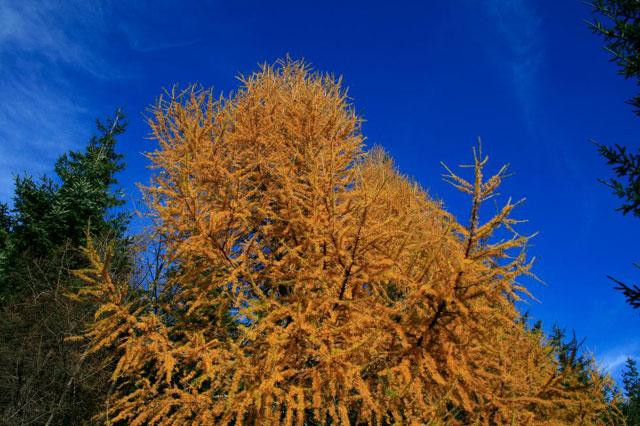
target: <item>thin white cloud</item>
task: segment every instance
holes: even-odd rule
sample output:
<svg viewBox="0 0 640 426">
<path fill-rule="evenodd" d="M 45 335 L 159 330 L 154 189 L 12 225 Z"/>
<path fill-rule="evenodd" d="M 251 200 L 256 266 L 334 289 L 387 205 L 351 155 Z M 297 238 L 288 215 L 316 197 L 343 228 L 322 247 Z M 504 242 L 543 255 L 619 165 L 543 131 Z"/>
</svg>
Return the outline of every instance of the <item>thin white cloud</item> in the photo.
<svg viewBox="0 0 640 426">
<path fill-rule="evenodd" d="M 102 52 L 106 46 L 106 42 L 102 36 L 107 28 L 106 20 L 99 2 L 68 1 L 64 2 L 50 1 L 29 1 L 13 2 L 9 0 L 0 0 L 0 21 L 2 25 L 0 31 L 0 53 L 3 57 L 18 56 L 54 66 L 67 65 L 77 68 L 101 78 L 110 78 L 115 70 L 113 66 L 103 58 Z M 7 67 L 3 67 L 5 72 Z"/>
<path fill-rule="evenodd" d="M 8 201 L 11 197 L 14 175 L 26 172 L 36 175 L 51 171 L 55 158 L 69 148 L 77 148 L 86 142 L 93 130 L 93 123 L 101 106 L 99 100 L 91 99 L 91 94 L 84 92 L 75 84 L 79 76 L 96 84 L 131 76 L 131 72 L 122 65 L 109 59 L 116 46 L 112 46 L 108 35 L 112 25 L 102 7 L 103 3 L 72 0 L 63 2 L 26 0 L 18 1 L 0 0 L 0 111 L 0 201 Z"/>
<path fill-rule="evenodd" d="M 3 170 L 10 165 L 26 165 L 37 168 L 38 163 L 48 159 L 52 152 L 63 150 L 70 146 L 68 140 L 73 138 L 83 128 L 74 121 L 87 116 L 87 111 L 63 95 L 64 87 L 63 81 L 58 85 L 54 82 L 45 85 L 40 82 L 38 78 L 28 74 L 22 75 L 16 73 L 9 79 L 0 79 L 0 94 L 6 102 L 0 108 L 0 142 L 0 164 Z"/>
<path fill-rule="evenodd" d="M 496 24 L 498 35 L 504 43 L 499 47 L 503 62 L 507 66 L 518 102 L 522 109 L 526 123 L 531 128 L 535 111 L 538 74 L 543 58 L 541 21 L 531 3 L 526 0 L 487 0 L 485 4 L 490 15 Z"/>
<path fill-rule="evenodd" d="M 112 10 L 116 15 L 125 17 L 125 19 L 120 19 L 114 24 L 119 32 L 125 36 L 131 49 L 141 53 L 148 53 L 189 46 L 197 43 L 202 40 L 202 32 L 211 32 L 211 26 L 216 26 L 216 21 L 209 18 L 202 20 L 206 13 L 207 7 L 205 3 L 188 3 L 171 0 L 167 1 L 141 1 L 119 4 Z"/>
<path fill-rule="evenodd" d="M 640 342 L 636 341 L 632 341 L 620 346 L 613 347 L 595 356 L 600 368 L 620 383 L 621 376 L 627 359 L 630 358 L 637 360 L 640 358 Z"/>
<path fill-rule="evenodd" d="M 107 105 L 87 89 L 87 84 L 98 89 L 117 80 L 141 78 L 143 74 L 135 71 L 138 64 L 122 60 L 122 52 L 144 55 L 163 50 L 188 46 L 200 41 L 199 27 L 188 19 L 175 19 L 187 10 L 191 17 L 199 16 L 197 7 L 174 1 L 112 1 L 108 2 L 79 0 L 0 0 L 0 116 L 0 201 L 11 200 L 13 175 L 25 172 L 36 175 L 52 171 L 54 159 L 67 150 L 82 146 L 93 131 L 94 119 L 105 110 L 110 111 L 118 105 Z M 85 83 L 84 89 L 78 85 L 79 80 Z"/>
<path fill-rule="evenodd" d="M 626 352 L 622 353 L 613 353 L 608 355 L 601 360 L 601 364 L 604 371 L 611 373 L 616 371 L 625 363 L 627 359 L 634 357 L 629 353 Z"/>
<path fill-rule="evenodd" d="M 171 49 L 186 47 L 193 45 L 197 43 L 202 39 L 199 38 L 194 38 L 196 39 L 174 42 L 161 43 L 153 44 L 142 44 L 138 42 L 134 42 L 131 46 L 136 51 L 143 53 L 155 52 L 164 50 Z"/>
</svg>

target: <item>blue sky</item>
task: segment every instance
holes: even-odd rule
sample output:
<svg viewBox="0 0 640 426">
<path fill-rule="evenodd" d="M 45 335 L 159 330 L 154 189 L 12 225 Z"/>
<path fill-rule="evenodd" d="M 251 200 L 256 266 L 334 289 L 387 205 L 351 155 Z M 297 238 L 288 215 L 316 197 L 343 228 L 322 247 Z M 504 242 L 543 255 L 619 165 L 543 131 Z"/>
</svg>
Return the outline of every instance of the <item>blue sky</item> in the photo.
<svg viewBox="0 0 640 426">
<path fill-rule="evenodd" d="M 634 84 L 619 77 L 600 41 L 582 22 L 590 17 L 590 10 L 582 1 L 478 0 L 439 2 L 293 2 L 234 2 L 0 1 L 0 200 L 10 201 L 13 175 L 26 171 L 35 174 L 50 173 L 56 157 L 70 148 L 81 148 L 93 130 L 93 121 L 123 107 L 131 124 L 120 145 L 129 167 L 119 176 L 131 203 L 140 203 L 135 182 L 148 180 L 147 160 L 140 153 L 152 148 L 143 113 L 165 87 L 196 82 L 226 93 L 237 87 L 236 74 L 254 71 L 258 63 L 271 62 L 286 54 L 309 61 L 315 68 L 343 76 L 357 110 L 367 119 L 364 128 L 368 145 L 380 144 L 393 155 L 401 171 L 417 179 L 434 197 L 445 200 L 447 208 L 466 221 L 467 201 L 441 180 L 440 160 L 452 166 L 466 162 L 479 135 L 495 169 L 508 162 L 515 175 L 504 184 L 503 195 L 528 198 L 516 216 L 530 220 L 520 228 L 524 232 L 540 231 L 530 250 L 537 260 L 535 271 L 547 286 L 530 283 L 531 291 L 539 301 L 527 306 L 533 318 L 542 320 L 548 328 L 554 322 L 586 339 L 586 347 L 616 376 L 626 356 L 640 357 L 640 312 L 631 310 L 605 277 L 608 273 L 629 282 L 640 276 L 631 264 L 639 259 L 640 220 L 613 211 L 618 202 L 597 179 L 611 174 L 588 139 L 637 147 L 640 121 L 624 102 L 636 92 Z"/>
</svg>

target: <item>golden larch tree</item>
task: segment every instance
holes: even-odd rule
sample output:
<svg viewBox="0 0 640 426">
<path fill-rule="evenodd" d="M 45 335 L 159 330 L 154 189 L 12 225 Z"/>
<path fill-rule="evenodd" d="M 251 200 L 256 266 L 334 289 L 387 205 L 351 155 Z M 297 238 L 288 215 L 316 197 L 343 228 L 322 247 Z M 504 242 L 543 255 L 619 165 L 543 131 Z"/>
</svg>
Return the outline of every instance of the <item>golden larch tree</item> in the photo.
<svg viewBox="0 0 640 426">
<path fill-rule="evenodd" d="M 194 88 L 161 97 L 148 119 L 159 148 L 148 155 L 157 173 L 146 191 L 170 269 L 159 304 L 128 298 L 128 283 L 111 281 L 108 261 L 89 245 L 86 250 L 93 267 L 77 272 L 88 284 L 79 294 L 101 305 L 88 332 L 89 352 L 109 351 L 117 364 L 112 378 L 113 390 L 102 418 L 105 422 L 125 421 L 133 424 L 570 424 L 580 418 L 584 425 L 610 422 L 611 409 L 602 392 L 608 381 L 593 367 L 586 376 L 559 367 L 553 348 L 542 334 L 524 327 L 514 304 L 527 290 L 516 280 L 531 268 L 524 251 L 529 238 L 513 233 L 513 238 L 497 241 L 492 235 L 501 228 L 512 231 L 516 221 L 509 216 L 517 203 L 509 202 L 487 223 L 480 223 L 480 205 L 495 194 L 507 168 L 487 179 L 482 175 L 487 158 L 474 150 L 473 179 L 469 182 L 448 169 L 447 179 L 471 197 L 471 223 L 462 226 L 417 184 L 398 173 L 391 159 L 379 148 L 364 152 L 361 123 L 338 79 L 312 71 L 301 61 L 285 60 L 242 78 L 239 90 L 226 98 L 215 98 L 211 91 Z"/>
</svg>

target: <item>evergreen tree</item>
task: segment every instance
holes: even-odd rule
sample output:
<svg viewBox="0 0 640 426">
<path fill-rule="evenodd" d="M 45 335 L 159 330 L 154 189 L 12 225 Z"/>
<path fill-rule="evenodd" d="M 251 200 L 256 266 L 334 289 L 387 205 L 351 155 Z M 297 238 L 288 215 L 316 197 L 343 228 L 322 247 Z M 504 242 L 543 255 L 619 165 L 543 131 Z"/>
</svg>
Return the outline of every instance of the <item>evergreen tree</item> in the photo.
<svg viewBox="0 0 640 426">
<path fill-rule="evenodd" d="M 627 358 L 625 365 L 625 370 L 623 374 L 623 383 L 626 397 L 630 399 L 640 399 L 640 375 L 637 368 L 637 362 L 631 358 Z"/>
<path fill-rule="evenodd" d="M 0 255 L 5 249 L 8 242 L 12 219 L 8 205 L 5 203 L 0 203 Z"/>
<path fill-rule="evenodd" d="M 95 354 L 90 358 L 84 356 L 78 344 L 67 342 L 65 338 L 79 333 L 95 311 L 95 305 L 74 303 L 67 295 L 79 283 L 70 270 L 85 266 L 87 261 L 77 248 L 86 243 L 87 234 L 116 250 L 112 271 L 121 276 L 128 274 L 130 264 L 128 252 L 130 243 L 125 233 L 128 217 L 126 213 L 112 211 L 124 204 L 120 193 L 113 189 L 117 183 L 114 175 L 124 167 L 121 155 L 115 151 L 116 138 L 126 130 L 123 113 L 117 112 L 114 117 L 97 123 L 98 135 L 91 138 L 83 150 L 70 152 L 60 157 L 55 165 L 56 179 L 45 177 L 37 179 L 27 175 L 16 177 L 13 210 L 3 203 L 0 208 L 0 424 L 84 424 L 98 411 L 109 390 L 108 379 L 113 367 L 102 354 Z"/>
<path fill-rule="evenodd" d="M 640 374 L 637 368 L 637 362 L 633 359 L 627 358 L 625 365 L 625 370 L 622 377 L 625 394 L 627 399 L 622 405 L 622 410 L 626 418 L 629 425 L 640 425 Z"/>
<path fill-rule="evenodd" d="M 53 221 L 51 211 L 56 199 L 57 187 L 51 179 L 43 176 L 38 182 L 30 176 L 17 177 L 15 181 L 13 230 L 9 235 L 10 247 L 15 254 L 22 256 L 27 255 L 42 256 L 49 252 L 57 241 L 52 241 L 51 232 Z"/>
<path fill-rule="evenodd" d="M 110 209 L 124 205 L 120 191 L 110 191 L 117 182 L 114 175 L 124 168 L 123 156 L 115 151 L 116 137 L 124 132 L 126 128 L 123 115 L 119 110 L 113 119 L 108 119 L 105 124 L 97 120 L 97 127 L 102 135 L 91 139 L 84 152 L 71 151 L 59 158 L 55 166 L 55 171 L 62 183 L 58 191 L 55 204 L 52 209 L 53 216 L 58 218 L 57 229 L 51 229 L 58 241 L 68 238 L 74 243 L 84 244 L 87 227 L 94 234 L 112 233 L 114 237 L 122 237 L 127 223 L 127 215 L 123 213 L 113 216 L 109 214 Z"/>
<path fill-rule="evenodd" d="M 624 201 L 618 209 L 624 214 L 631 213 L 635 216 L 640 218 L 640 151 L 636 154 L 628 152 L 626 147 L 621 145 L 607 146 L 602 144 L 596 143 L 599 153 L 607 160 L 607 164 L 613 167 L 616 178 L 611 178 L 607 180 L 600 179 L 601 182 L 613 189 L 615 195 Z"/>
<path fill-rule="evenodd" d="M 594 32 L 603 36 L 606 44 L 606 50 L 612 54 L 611 61 L 618 65 L 620 74 L 627 78 L 636 79 L 638 84 L 640 83 L 640 0 L 596 0 L 591 3 L 596 18 L 589 24 Z M 635 108 L 634 112 L 640 116 L 640 94 L 627 101 Z"/>
<path fill-rule="evenodd" d="M 590 25 L 594 32 L 604 37 L 606 50 L 612 54 L 611 61 L 618 65 L 619 73 L 628 79 L 635 79 L 640 86 L 640 0 L 596 0 L 591 4 L 596 17 Z M 612 146 L 596 143 L 599 152 L 613 169 L 616 177 L 600 181 L 613 189 L 615 195 L 622 199 L 623 203 L 619 208 L 624 214 L 631 213 L 640 219 L 640 149 L 637 153 L 629 152 L 625 146 L 617 144 Z M 628 285 L 609 276 L 617 285 L 616 289 L 622 291 L 630 305 L 635 308 L 640 308 L 640 288 L 636 285 Z M 640 95 L 636 95 L 628 102 L 634 107 L 635 114 L 640 115 Z"/>
<path fill-rule="evenodd" d="M 590 359 L 580 351 L 583 341 L 578 341 L 574 331 L 571 339 L 567 339 L 565 331 L 556 325 L 553 329 L 549 339 L 550 344 L 556 351 L 559 368 L 560 371 L 570 370 L 578 373 L 582 382 L 588 382 L 589 367 Z"/>
<path fill-rule="evenodd" d="M 115 151 L 116 137 L 125 131 L 124 115 L 118 110 L 114 117 L 102 122 L 98 120 L 97 125 L 100 134 L 91 138 L 84 151 L 70 151 L 59 158 L 55 166 L 58 182 L 45 176 L 36 181 L 32 176 L 17 177 L 15 181 L 14 206 L 11 215 L 5 205 L 0 208 L 0 302 L 25 290 L 22 281 L 24 268 L 43 257 L 55 256 L 58 249 L 65 246 L 78 247 L 85 243 L 87 231 L 92 235 L 107 236 L 118 243 L 120 258 L 125 257 L 124 250 L 126 243 L 124 234 L 128 220 L 127 213 L 111 214 L 111 209 L 121 206 L 124 202 L 119 192 L 111 189 L 117 182 L 114 175 L 125 167 L 122 156 Z M 81 267 L 80 256 L 75 256 L 76 261 L 69 263 L 73 267 Z"/>
</svg>

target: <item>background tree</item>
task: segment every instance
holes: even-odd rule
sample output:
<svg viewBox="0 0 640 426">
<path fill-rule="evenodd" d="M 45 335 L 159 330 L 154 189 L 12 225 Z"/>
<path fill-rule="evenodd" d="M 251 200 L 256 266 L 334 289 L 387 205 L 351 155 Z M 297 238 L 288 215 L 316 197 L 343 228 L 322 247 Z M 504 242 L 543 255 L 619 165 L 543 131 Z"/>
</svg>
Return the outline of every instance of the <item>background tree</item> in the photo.
<svg viewBox="0 0 640 426">
<path fill-rule="evenodd" d="M 619 73 L 628 79 L 634 79 L 640 84 L 640 2 L 636 0 L 599 0 L 592 3 L 593 10 L 598 17 L 591 23 L 592 30 L 604 38 L 607 50 L 612 54 L 611 61 L 618 65 Z M 619 209 L 625 214 L 630 213 L 640 218 L 640 153 L 629 152 L 625 146 L 617 144 L 612 146 L 596 143 L 599 152 L 613 169 L 616 177 L 600 181 L 613 189 L 615 195 L 623 201 Z M 640 424 L 640 403 L 638 397 L 638 374 L 635 361 L 628 358 L 623 378 L 625 393 L 627 400 L 621 405 L 628 424 Z M 617 284 L 616 289 L 622 291 L 628 303 L 634 308 L 640 308 L 640 288 L 636 285 L 629 285 L 610 276 L 608 277 Z M 640 95 L 636 95 L 628 102 L 634 107 L 635 114 L 640 115 Z"/>
<path fill-rule="evenodd" d="M 56 257 L 56 250 L 67 246 L 78 247 L 84 244 L 87 232 L 93 235 L 109 236 L 115 241 L 126 243 L 124 233 L 128 220 L 127 212 L 112 214 L 112 209 L 125 203 L 121 195 L 113 187 L 117 182 L 114 175 L 124 167 L 122 156 L 115 151 L 116 138 L 125 131 L 126 125 L 123 114 L 119 111 L 104 123 L 96 121 L 100 136 L 93 136 L 83 152 L 71 151 L 61 156 L 56 163 L 55 168 L 59 183 L 46 177 L 36 180 L 30 176 L 17 177 L 15 182 L 14 205 L 10 215 L 5 205 L 2 212 L 3 228 L 0 232 L 4 239 L 0 256 L 0 302 L 29 288 L 23 281 L 25 275 L 22 270 L 45 257 Z M 68 252 L 72 265 L 81 266 L 79 257 Z"/>
<path fill-rule="evenodd" d="M 72 151 L 60 157 L 55 168 L 57 179 L 24 177 L 16 178 L 13 209 L 0 204 L 0 332 L 0 424 L 78 424 L 88 420 L 97 412 L 109 389 L 108 378 L 113 367 L 101 353 L 90 358 L 83 357 L 81 345 L 65 342 L 68 337 L 78 334 L 93 314 L 96 306 L 74 302 L 65 295 L 80 283 L 69 271 L 87 265 L 78 248 L 86 243 L 87 234 L 97 241 L 98 247 L 108 246 L 117 253 L 110 273 L 127 280 L 130 258 L 130 241 L 125 232 L 127 217 L 126 212 L 111 212 L 123 204 L 122 196 L 114 189 L 116 173 L 124 167 L 121 156 L 115 151 L 116 139 L 126 128 L 123 115 L 119 112 L 114 117 L 98 123 L 99 135 L 91 138 L 84 151 Z"/>
<path fill-rule="evenodd" d="M 596 0 L 591 3 L 596 18 L 590 24 L 595 33 L 602 35 L 606 44 L 606 50 L 612 54 L 611 61 L 618 65 L 620 74 L 627 78 L 636 79 L 640 85 L 640 3 L 636 0 Z M 640 94 L 627 101 L 635 108 L 634 112 L 640 115 Z"/>
<path fill-rule="evenodd" d="M 612 54 L 611 61 L 618 65 L 619 73 L 628 79 L 635 79 L 637 84 L 640 84 L 640 2 L 636 0 L 597 0 L 591 3 L 596 18 L 589 24 L 595 33 L 604 37 L 606 50 Z M 612 188 L 614 192 L 623 202 L 619 209 L 625 214 L 630 213 L 640 218 L 640 153 L 629 152 L 625 146 L 617 144 L 612 146 L 596 143 L 599 152 L 612 167 L 616 177 L 601 181 Z M 640 288 L 636 285 L 628 285 L 609 276 L 617 285 L 616 289 L 623 292 L 629 304 L 635 308 L 640 307 Z M 633 107 L 636 114 L 640 115 L 640 95 L 636 95 L 629 102 Z"/>
<path fill-rule="evenodd" d="M 9 234 L 11 230 L 12 218 L 10 214 L 10 209 L 6 203 L 0 203 L 0 257 L 5 252 L 8 242 L 9 238 Z M 0 258 L 0 266 L 3 262 Z"/>
<path fill-rule="evenodd" d="M 625 364 L 625 369 L 622 376 L 623 386 L 626 398 L 626 399 L 622 404 L 622 410 L 626 418 L 629 425 L 633 425 L 640 424 L 640 375 L 637 368 L 637 364 L 635 360 L 628 358 Z"/>
</svg>

